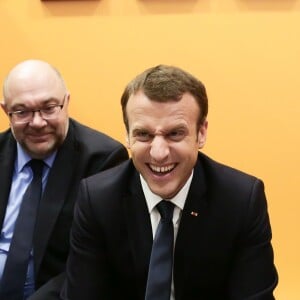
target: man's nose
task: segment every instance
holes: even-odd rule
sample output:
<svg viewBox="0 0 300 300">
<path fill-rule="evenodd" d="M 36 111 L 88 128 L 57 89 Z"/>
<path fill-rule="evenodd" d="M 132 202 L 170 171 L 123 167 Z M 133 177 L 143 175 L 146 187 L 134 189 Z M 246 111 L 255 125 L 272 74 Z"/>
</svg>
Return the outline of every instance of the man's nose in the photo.
<svg viewBox="0 0 300 300">
<path fill-rule="evenodd" d="M 169 153 L 169 147 L 168 143 L 163 136 L 155 136 L 153 140 L 152 140 L 150 152 L 151 157 L 156 161 L 162 161 L 166 159 L 168 157 Z"/>
<path fill-rule="evenodd" d="M 30 125 L 39 126 L 43 125 L 47 122 L 45 120 L 42 116 L 41 112 L 39 111 L 34 111 L 33 114 L 31 122 L 30 120 Z"/>
</svg>

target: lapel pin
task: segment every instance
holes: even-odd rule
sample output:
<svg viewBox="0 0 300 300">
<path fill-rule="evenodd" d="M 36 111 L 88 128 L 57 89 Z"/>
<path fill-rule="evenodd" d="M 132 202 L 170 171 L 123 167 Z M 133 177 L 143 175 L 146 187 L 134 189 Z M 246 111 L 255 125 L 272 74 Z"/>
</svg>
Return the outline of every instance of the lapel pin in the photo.
<svg viewBox="0 0 300 300">
<path fill-rule="evenodd" d="M 193 211 L 192 210 L 191 215 L 197 217 L 198 215 L 198 213 Z"/>
</svg>

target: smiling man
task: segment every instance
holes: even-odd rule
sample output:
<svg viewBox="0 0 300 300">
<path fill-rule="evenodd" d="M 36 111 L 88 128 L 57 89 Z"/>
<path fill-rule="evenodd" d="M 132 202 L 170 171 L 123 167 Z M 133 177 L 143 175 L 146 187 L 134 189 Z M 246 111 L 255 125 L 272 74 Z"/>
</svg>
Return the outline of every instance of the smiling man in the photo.
<svg viewBox="0 0 300 300">
<path fill-rule="evenodd" d="M 132 300 L 223 300 L 274 300 L 273 291 L 277 284 L 277 273 L 274 265 L 271 241 L 271 231 L 263 183 L 255 177 L 216 162 L 199 151 L 205 144 L 208 125 L 207 119 L 208 101 L 204 85 L 192 75 L 176 67 L 160 65 L 146 70 L 127 85 L 121 99 L 124 121 L 127 132 L 127 143 L 132 159 L 112 169 L 83 180 L 78 199 L 71 236 L 71 249 L 67 267 L 67 280 L 61 295 L 62 299 L 75 300 L 115 300 L 119 299 Z"/>
<path fill-rule="evenodd" d="M 128 152 L 123 145 L 104 134 L 80 124 L 67 116 L 70 96 L 63 79 L 58 71 L 46 62 L 38 60 L 27 60 L 14 67 L 6 77 L 3 88 L 4 99 L 1 105 L 9 120 L 10 129 L 0 134 L 0 224 L 1 231 L 0 242 L 0 299 L 11 300 L 25 300 L 31 295 L 37 299 L 47 300 L 49 296 L 59 292 L 63 281 L 66 261 L 69 249 L 69 233 L 73 216 L 73 208 L 79 185 L 81 179 L 114 166 L 128 158 Z M 32 198 L 41 193 L 33 205 Z M 41 172 L 35 172 L 37 163 L 40 167 Z"/>
<path fill-rule="evenodd" d="M 54 69 L 48 68 L 47 64 L 39 63 L 35 61 L 27 61 L 15 67 L 6 78 L 3 89 L 4 101 L 2 104 L 2 108 L 8 116 L 11 122 L 11 129 L 12 133 L 19 144 L 32 158 L 42 159 L 53 153 L 63 142 L 67 134 L 69 123 L 68 113 L 69 95 L 63 81 Z"/>
</svg>

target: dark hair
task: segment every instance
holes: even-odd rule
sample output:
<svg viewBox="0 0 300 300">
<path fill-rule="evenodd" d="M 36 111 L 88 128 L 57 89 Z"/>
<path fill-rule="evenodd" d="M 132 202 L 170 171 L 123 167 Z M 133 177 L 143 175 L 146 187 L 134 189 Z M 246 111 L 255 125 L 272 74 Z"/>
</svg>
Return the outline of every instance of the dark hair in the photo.
<svg viewBox="0 0 300 300">
<path fill-rule="evenodd" d="M 126 109 L 127 102 L 131 95 L 135 94 L 139 91 L 142 91 L 150 100 L 160 102 L 175 101 L 179 101 L 184 93 L 189 93 L 194 97 L 198 104 L 200 109 L 200 113 L 197 126 L 201 126 L 206 119 L 208 111 L 208 100 L 205 86 L 197 78 L 185 71 L 177 67 L 164 65 L 158 65 L 158 66 L 147 69 L 132 80 L 126 87 L 121 98 L 121 103 L 124 123 L 127 131 L 129 130 L 128 119 Z"/>
</svg>

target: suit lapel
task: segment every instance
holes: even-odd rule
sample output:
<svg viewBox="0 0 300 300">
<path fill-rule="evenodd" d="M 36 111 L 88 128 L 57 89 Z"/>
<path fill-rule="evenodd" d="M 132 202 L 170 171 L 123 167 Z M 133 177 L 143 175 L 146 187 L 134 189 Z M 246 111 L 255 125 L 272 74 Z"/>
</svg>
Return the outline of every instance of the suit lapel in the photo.
<svg viewBox="0 0 300 300">
<path fill-rule="evenodd" d="M 185 276 L 191 273 L 190 268 L 192 268 L 191 263 L 190 265 L 191 260 L 188 254 L 193 249 L 198 246 L 196 240 L 193 236 L 194 234 L 198 235 L 204 225 L 203 216 L 205 216 L 208 207 L 207 198 L 207 189 L 206 182 L 202 166 L 200 161 L 198 161 L 194 169 L 194 174 L 190 188 L 181 217 L 179 228 L 176 241 L 174 259 L 174 282 L 176 299 L 182 299 L 184 283 L 189 279 Z"/>
<path fill-rule="evenodd" d="M 2 147 L 0 155 L 0 225 L 2 229 L 2 227 L 6 210 L 9 194 L 11 186 L 14 166 L 15 159 L 16 153 L 16 143 L 11 133 L 6 132 L 3 137 L 5 139 L 5 145 Z"/>
<path fill-rule="evenodd" d="M 34 247 L 35 271 L 39 270 L 40 265 L 50 237 L 51 233 L 64 204 L 66 200 L 70 195 L 68 195 L 69 188 L 74 176 L 74 170 L 76 166 L 77 158 L 79 154 L 74 147 L 74 140 L 72 127 L 70 127 L 68 135 L 63 145 L 58 152 L 53 165 L 50 171 L 46 187 L 40 203 L 36 226 L 34 241 Z"/>
<path fill-rule="evenodd" d="M 124 202 L 124 208 L 127 218 L 129 241 L 134 262 L 135 272 L 138 284 L 140 298 L 143 298 L 146 285 L 150 257 L 153 240 L 152 235 L 152 230 L 150 218 L 144 195 L 142 190 L 139 175 L 136 171 L 134 177 L 130 185 L 130 194 L 125 198 L 128 198 Z"/>
</svg>

